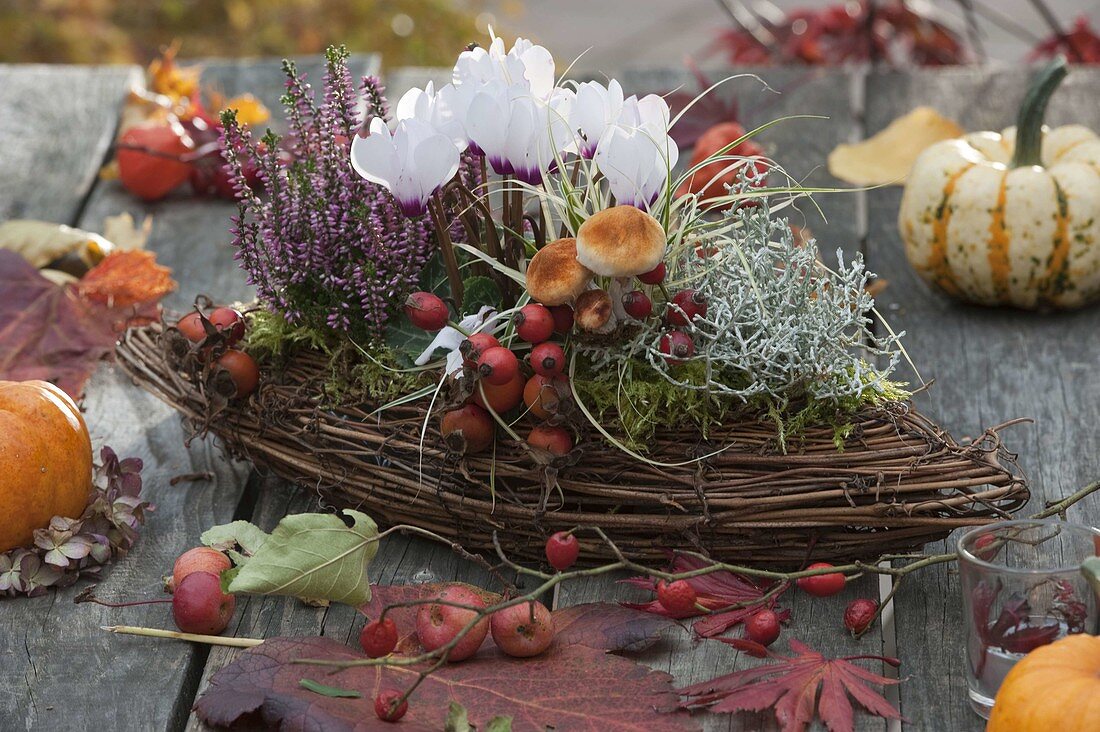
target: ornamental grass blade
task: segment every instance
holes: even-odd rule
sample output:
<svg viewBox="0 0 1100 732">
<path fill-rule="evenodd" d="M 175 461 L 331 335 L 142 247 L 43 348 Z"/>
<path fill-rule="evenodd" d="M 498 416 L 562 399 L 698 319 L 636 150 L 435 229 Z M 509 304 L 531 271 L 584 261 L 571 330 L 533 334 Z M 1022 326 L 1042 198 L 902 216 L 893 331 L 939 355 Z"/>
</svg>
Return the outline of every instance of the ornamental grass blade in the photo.
<svg viewBox="0 0 1100 732">
<path fill-rule="evenodd" d="M 851 732 L 854 727 L 854 710 L 849 697 L 853 698 L 870 713 L 883 718 L 902 720 L 901 714 L 869 685 L 893 685 L 901 682 L 873 673 L 852 663 L 858 658 L 875 659 L 897 666 L 897 659 L 873 656 L 864 656 L 830 659 L 796 640 L 789 643 L 796 656 L 783 656 L 769 652 L 768 656 L 777 662 L 742 670 L 677 690 L 685 698 L 680 705 L 688 709 L 708 708 L 715 712 L 761 711 L 772 707 L 777 720 L 784 732 L 797 732 L 806 728 L 817 716 L 831 732 Z"/>
<path fill-rule="evenodd" d="M 340 515 L 311 513 L 293 515 L 282 519 L 271 534 L 243 566 L 230 570 L 229 591 L 256 594 L 293 596 L 306 601 L 329 601 L 358 606 L 370 601 L 371 591 L 367 573 L 368 565 L 377 552 L 378 527 L 368 515 L 348 509 L 342 513 L 353 521 L 349 526 Z"/>
</svg>

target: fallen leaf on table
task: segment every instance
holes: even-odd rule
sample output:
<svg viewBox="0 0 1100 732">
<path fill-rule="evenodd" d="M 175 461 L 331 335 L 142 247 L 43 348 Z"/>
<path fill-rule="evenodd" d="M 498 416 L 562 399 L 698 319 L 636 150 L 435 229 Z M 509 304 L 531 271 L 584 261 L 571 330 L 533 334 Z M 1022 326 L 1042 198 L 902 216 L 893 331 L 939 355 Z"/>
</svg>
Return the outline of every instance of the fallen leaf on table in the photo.
<svg viewBox="0 0 1100 732">
<path fill-rule="evenodd" d="M 579 644 L 611 652 L 637 652 L 647 649 L 658 641 L 662 631 L 676 624 L 672 619 L 610 603 L 589 603 L 558 609 L 553 612 L 556 644 Z"/>
<path fill-rule="evenodd" d="M 176 289 L 176 283 L 172 278 L 170 269 L 157 264 L 153 253 L 142 251 L 122 251 L 111 253 L 79 280 L 78 288 L 81 297 L 113 307 L 126 307 L 159 299 Z"/>
<path fill-rule="evenodd" d="M 919 154 L 935 142 L 961 137 L 965 132 L 957 123 L 940 115 L 934 108 L 922 106 L 897 119 L 876 135 L 858 143 L 838 145 L 828 156 L 828 170 L 834 177 L 856 185 L 903 184 Z"/>
<path fill-rule="evenodd" d="M 133 217 L 127 211 L 118 215 L 105 217 L 102 228 L 104 237 L 113 244 L 116 250 L 143 250 L 151 233 L 153 220 L 151 216 L 144 216 L 140 226 L 136 225 Z"/>
<path fill-rule="evenodd" d="M 487 648 L 465 662 L 445 665 L 425 678 L 410 698 L 409 711 L 401 721 L 400 729 L 443 730 L 452 701 L 468 710 L 469 721 L 480 729 L 493 717 L 513 717 L 513 730 L 578 729 L 606 732 L 666 732 L 700 729 L 686 712 L 661 712 L 678 706 L 670 674 L 653 670 L 622 657 L 580 645 L 563 645 L 534 658 L 516 659 Z M 407 689 L 416 679 L 419 668 L 363 666 L 337 671 L 327 667 L 290 663 L 296 659 L 360 660 L 367 657 L 329 638 L 274 638 L 241 654 L 235 661 L 213 675 L 208 690 L 197 700 L 194 710 L 208 725 L 226 727 L 257 725 L 285 730 L 376 730 L 373 700 L 376 691 L 385 688 Z M 364 691 L 362 699 L 328 698 L 301 688 L 303 677 L 330 686 Z"/>
<path fill-rule="evenodd" d="M 67 226 L 43 221 L 29 220 L 10 220 L 0 224 L 0 248 L 16 252 L 34 267 L 41 269 L 69 255 L 77 256 L 83 264 L 85 271 L 99 262 L 113 249 L 112 243 L 104 236 Z"/>
<path fill-rule="evenodd" d="M 901 682 L 871 672 L 853 663 L 855 657 L 830 659 L 793 638 L 789 643 L 796 656 L 788 657 L 769 652 L 769 656 L 778 662 L 745 669 L 705 682 L 679 689 L 677 693 L 688 698 L 681 705 L 687 709 L 706 708 L 713 712 L 761 711 L 772 707 L 783 732 L 799 732 L 814 721 L 816 700 L 816 713 L 831 732 L 851 732 L 854 727 L 854 712 L 849 695 L 873 715 L 889 719 L 903 719 L 896 709 L 868 684 L 893 685 Z M 896 659 L 883 659 L 896 666 Z"/>
<path fill-rule="evenodd" d="M 11 380 L 41 379 L 54 383 L 75 398 L 79 398 L 84 385 L 98 361 L 112 354 L 118 331 L 137 316 L 149 316 L 148 306 L 143 312 L 133 307 L 113 307 L 81 297 L 77 285 L 58 285 L 43 277 L 35 268 L 14 252 L 0 249 L 0 379 Z"/>
</svg>

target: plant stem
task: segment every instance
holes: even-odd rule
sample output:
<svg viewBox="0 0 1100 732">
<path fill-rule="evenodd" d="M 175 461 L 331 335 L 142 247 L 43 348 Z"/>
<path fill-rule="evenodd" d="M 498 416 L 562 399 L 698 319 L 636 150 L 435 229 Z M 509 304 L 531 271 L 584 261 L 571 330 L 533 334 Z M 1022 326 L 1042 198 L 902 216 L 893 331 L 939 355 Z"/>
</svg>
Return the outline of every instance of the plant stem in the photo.
<svg viewBox="0 0 1100 732">
<path fill-rule="evenodd" d="M 102 630 L 114 633 L 180 640 L 207 644 L 241 648 L 248 648 L 257 646 L 265 641 L 261 639 L 228 637 L 186 633 L 154 628 L 122 625 L 118 626 L 101 626 Z"/>
<path fill-rule="evenodd" d="M 429 208 L 436 231 L 440 251 L 445 266 L 453 300 L 461 313 L 463 294 L 463 283 L 453 244 L 450 235 L 445 212 L 439 196 L 434 194 L 428 201 Z"/>
<path fill-rule="evenodd" d="M 1017 120 L 1016 145 L 1010 168 L 1040 165 L 1043 121 L 1048 103 L 1052 95 L 1068 73 L 1065 56 L 1058 56 L 1035 77 L 1021 105 Z"/>
</svg>

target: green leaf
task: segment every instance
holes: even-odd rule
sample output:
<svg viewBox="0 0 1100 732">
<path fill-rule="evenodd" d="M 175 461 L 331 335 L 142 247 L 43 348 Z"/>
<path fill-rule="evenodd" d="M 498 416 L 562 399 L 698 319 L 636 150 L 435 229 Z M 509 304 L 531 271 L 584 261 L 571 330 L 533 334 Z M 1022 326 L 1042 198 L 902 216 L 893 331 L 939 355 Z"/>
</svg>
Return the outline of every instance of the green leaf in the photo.
<svg viewBox="0 0 1100 732">
<path fill-rule="evenodd" d="M 489 277 L 483 276 L 473 276 L 464 280 L 464 288 L 463 309 L 468 313 L 478 312 L 482 306 L 490 306 L 499 311 L 502 307 L 503 296 L 497 283 Z"/>
<path fill-rule="evenodd" d="M 270 536 L 254 525 L 246 521 L 239 520 L 226 524 L 212 527 L 201 534 L 200 541 L 205 545 L 223 551 L 229 551 L 239 546 L 245 555 L 253 555 L 259 550 Z"/>
<path fill-rule="evenodd" d="M 484 732 L 512 732 L 512 717 L 508 716 L 498 716 L 491 719 L 485 728 Z"/>
<path fill-rule="evenodd" d="M 314 681 L 310 679 L 303 678 L 298 682 L 301 687 L 313 692 L 327 697 L 338 698 L 361 698 L 362 694 L 358 691 L 342 689 L 342 688 L 325 685 Z"/>
<path fill-rule="evenodd" d="M 390 350 L 398 366 L 402 368 L 415 368 L 415 359 L 430 345 L 436 334 L 415 327 L 404 314 L 400 313 L 394 316 L 386 323 L 385 344 Z"/>
<path fill-rule="evenodd" d="M 461 704 L 451 701 L 448 710 L 448 715 L 444 723 L 444 732 L 470 732 L 470 728 L 467 711 Z"/>
<path fill-rule="evenodd" d="M 229 592 L 293 596 L 306 601 L 328 600 L 358 607 L 368 602 L 371 596 L 367 568 L 377 552 L 377 526 L 369 516 L 357 511 L 349 510 L 342 512 L 354 522 L 349 528 L 339 515 L 312 513 L 299 514 L 285 517 L 249 561 L 241 567 L 229 584 Z"/>
</svg>

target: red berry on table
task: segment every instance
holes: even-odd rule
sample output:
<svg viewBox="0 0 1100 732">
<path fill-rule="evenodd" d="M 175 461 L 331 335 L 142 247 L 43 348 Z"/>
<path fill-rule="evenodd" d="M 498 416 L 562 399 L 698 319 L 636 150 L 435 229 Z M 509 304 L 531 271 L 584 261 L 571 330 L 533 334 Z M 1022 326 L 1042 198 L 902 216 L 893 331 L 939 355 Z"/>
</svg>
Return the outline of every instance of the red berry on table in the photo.
<svg viewBox="0 0 1100 732">
<path fill-rule="evenodd" d="M 525 658 L 539 655 L 549 647 L 554 637 L 554 624 L 552 614 L 541 602 L 533 601 L 504 608 L 493 613 L 490 619 L 490 632 L 497 647 L 508 656 Z"/>
<path fill-rule="evenodd" d="M 694 342 L 689 335 L 681 331 L 671 331 L 660 338 L 659 345 L 660 352 L 665 355 L 665 360 L 671 365 L 679 365 L 694 354 Z"/>
<path fill-rule="evenodd" d="M 859 634 L 865 631 L 873 621 L 880 603 L 871 599 L 861 598 L 852 601 L 845 610 L 843 618 L 845 627 L 854 634 Z"/>
<path fill-rule="evenodd" d="M 233 595 L 224 593 L 221 587 L 221 580 L 218 575 L 205 571 L 196 571 L 183 578 L 175 589 L 172 599 L 172 613 L 175 624 L 182 632 L 209 635 L 217 635 L 225 630 L 235 610 L 235 599 Z"/>
<path fill-rule="evenodd" d="M 639 290 L 628 292 L 622 296 L 622 302 L 624 309 L 629 316 L 639 320 L 643 320 L 649 317 L 652 313 L 652 301 L 645 293 Z"/>
<path fill-rule="evenodd" d="M 844 589 L 846 580 L 842 573 L 830 573 L 800 578 L 795 582 L 801 589 L 811 595 L 819 597 L 828 597 L 839 593 Z M 811 565 L 806 569 L 813 570 L 832 568 L 832 564 L 820 562 Z"/>
<path fill-rule="evenodd" d="M 397 722 L 408 712 L 408 704 L 407 700 L 402 701 L 397 705 L 404 693 L 395 689 L 387 689 L 380 692 L 375 698 L 374 707 L 376 715 L 380 720 L 388 722 Z"/>
<path fill-rule="evenodd" d="M 245 331 L 245 321 L 243 315 L 235 309 L 227 307 L 220 307 L 212 311 L 208 319 L 212 326 L 217 330 L 226 334 L 226 346 L 233 346 L 243 338 Z"/>
<path fill-rule="evenodd" d="M 756 613 L 744 622 L 747 637 L 751 640 L 764 646 L 768 646 L 780 636 L 780 624 L 777 616 L 772 610 L 764 609 Z"/>
<path fill-rule="evenodd" d="M 531 447 L 547 451 L 557 456 L 562 456 L 567 454 L 572 450 L 573 444 L 571 433 L 562 426 L 540 425 L 535 427 L 530 431 L 527 441 Z"/>
<path fill-rule="evenodd" d="M 502 386 L 511 382 L 519 369 L 518 359 L 510 349 L 496 345 L 483 351 L 477 361 L 478 369 L 483 379 L 496 386 Z"/>
<path fill-rule="evenodd" d="M 574 311 L 572 307 L 568 305 L 560 305 L 556 306 L 551 306 L 549 309 L 554 320 L 554 331 L 563 335 L 567 334 L 572 330 L 574 322 Z"/>
<path fill-rule="evenodd" d="M 697 593 L 693 586 L 686 580 L 677 580 L 669 583 L 662 580 L 657 582 L 657 598 L 660 605 L 666 610 L 677 615 L 690 614 L 696 612 Z"/>
<path fill-rule="evenodd" d="M 548 341 L 534 346 L 530 355 L 530 363 L 536 373 L 548 377 L 554 377 L 563 371 L 565 364 L 565 355 L 561 345 Z"/>
<path fill-rule="evenodd" d="M 475 366 L 482 353 L 488 349 L 501 346 L 500 342 L 493 336 L 489 334 L 480 332 L 472 334 L 463 341 L 460 345 L 460 351 L 468 365 Z"/>
<path fill-rule="evenodd" d="M 646 284 L 655 285 L 662 283 L 665 279 L 667 270 L 664 262 L 660 262 L 653 270 L 636 276 L 640 281 Z"/>
<path fill-rule="evenodd" d="M 535 344 L 544 342 L 551 337 L 555 329 L 555 321 L 554 316 L 548 308 L 540 304 L 531 303 L 522 307 L 514 319 L 517 335 L 524 341 Z"/>
<path fill-rule="evenodd" d="M 435 651 L 455 641 L 455 645 L 447 651 L 447 661 L 459 662 L 469 658 L 478 651 L 489 631 L 490 622 L 488 617 L 478 617 L 478 610 L 485 607 L 485 601 L 469 586 L 453 583 L 442 590 L 437 599 L 441 601 L 429 604 L 421 604 L 417 610 L 416 622 L 417 636 L 426 651 Z M 469 625 L 471 629 L 459 638 Z"/>
<path fill-rule="evenodd" d="M 691 323 L 697 317 L 705 317 L 707 313 L 707 302 L 703 294 L 695 290 L 687 289 L 674 294 L 666 315 L 667 321 L 673 326 L 685 326 Z"/>
<path fill-rule="evenodd" d="M 545 548 L 545 553 L 548 561 L 557 571 L 565 571 L 575 563 L 579 554 L 580 546 L 576 537 L 565 532 L 556 532 L 548 538 Z"/>
<path fill-rule="evenodd" d="M 199 312 L 193 311 L 181 317 L 177 322 L 176 327 L 189 341 L 197 343 L 203 340 L 207 335 L 205 328 L 202 322 L 202 317 Z"/>
<path fill-rule="evenodd" d="M 404 312 L 414 326 L 423 330 L 432 332 L 441 330 L 448 323 L 449 313 L 446 303 L 434 293 L 420 291 L 409 294 L 404 306 Z"/>
<path fill-rule="evenodd" d="M 247 354 L 239 350 L 229 349 L 216 361 L 216 369 L 227 373 L 235 388 L 232 398 L 238 398 L 246 396 L 253 392 L 258 384 L 259 378 L 259 372 L 255 361 Z"/>
<path fill-rule="evenodd" d="M 390 617 L 368 622 L 361 631 L 360 638 L 360 644 L 364 652 L 371 658 L 380 658 L 393 652 L 398 642 L 398 630 L 394 621 Z"/>
</svg>

